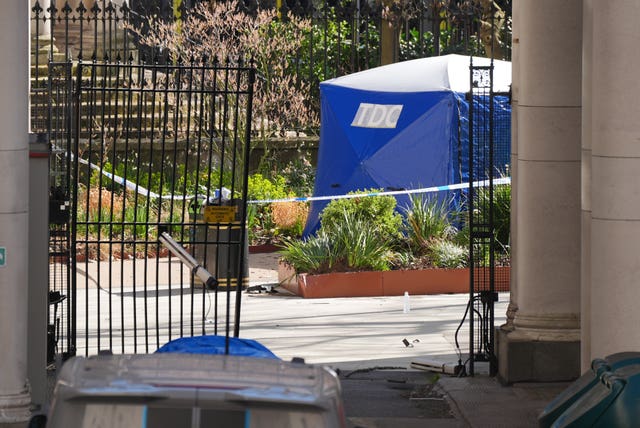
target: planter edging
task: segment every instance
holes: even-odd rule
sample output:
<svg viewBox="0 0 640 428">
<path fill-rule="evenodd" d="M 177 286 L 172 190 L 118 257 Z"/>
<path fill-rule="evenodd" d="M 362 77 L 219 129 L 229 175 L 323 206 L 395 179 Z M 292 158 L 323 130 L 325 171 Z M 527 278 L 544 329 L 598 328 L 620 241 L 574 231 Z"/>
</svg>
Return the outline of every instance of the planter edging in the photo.
<svg viewBox="0 0 640 428">
<path fill-rule="evenodd" d="M 435 268 L 431 269 L 380 271 L 344 272 L 315 275 L 301 274 L 296 275 L 290 267 L 279 267 L 279 283 L 286 289 L 304 298 L 357 297 L 390 296 L 400 296 L 407 292 L 411 295 L 469 293 L 469 268 L 445 269 Z M 509 291 L 508 279 L 510 272 L 510 267 L 496 267 L 496 290 L 503 291 Z"/>
</svg>

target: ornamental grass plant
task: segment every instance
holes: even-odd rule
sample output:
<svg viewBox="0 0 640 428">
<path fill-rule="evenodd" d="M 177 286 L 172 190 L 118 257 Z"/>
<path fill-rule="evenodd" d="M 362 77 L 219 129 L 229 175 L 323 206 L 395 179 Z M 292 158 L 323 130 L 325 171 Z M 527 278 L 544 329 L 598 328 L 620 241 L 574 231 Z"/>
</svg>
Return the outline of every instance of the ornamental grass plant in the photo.
<svg viewBox="0 0 640 428">
<path fill-rule="evenodd" d="M 391 196 L 364 196 L 331 201 L 321 215 L 321 226 L 316 235 L 303 240 L 286 239 L 281 252 L 283 262 L 291 266 L 298 273 L 318 274 L 333 272 L 402 269 L 415 269 L 431 267 L 450 268 L 466 267 L 468 263 L 468 245 L 453 241 L 460 238 L 460 234 L 454 224 L 462 218 L 459 211 L 450 208 L 451 204 L 429 197 L 411 197 L 411 205 L 403 209 L 404 218 L 396 211 L 396 199 Z M 366 190 L 369 194 L 375 190 Z"/>
</svg>

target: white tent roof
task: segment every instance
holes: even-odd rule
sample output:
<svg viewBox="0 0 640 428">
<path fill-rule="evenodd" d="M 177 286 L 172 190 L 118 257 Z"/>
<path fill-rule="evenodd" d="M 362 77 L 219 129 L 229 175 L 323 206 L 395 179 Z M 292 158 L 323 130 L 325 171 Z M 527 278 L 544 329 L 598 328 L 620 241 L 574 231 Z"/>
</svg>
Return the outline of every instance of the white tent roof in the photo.
<svg viewBox="0 0 640 428">
<path fill-rule="evenodd" d="M 383 92 L 408 92 L 451 91 L 464 93 L 469 91 L 469 75 L 470 57 L 459 55 L 452 54 L 443 56 L 418 59 L 391 64 L 336 78 L 321 83 L 325 85 L 333 85 L 356 89 Z M 511 84 L 511 63 L 506 61 L 494 60 L 493 87 L 496 92 L 508 92 Z M 473 57 L 473 66 L 490 66 L 490 58 Z"/>
</svg>

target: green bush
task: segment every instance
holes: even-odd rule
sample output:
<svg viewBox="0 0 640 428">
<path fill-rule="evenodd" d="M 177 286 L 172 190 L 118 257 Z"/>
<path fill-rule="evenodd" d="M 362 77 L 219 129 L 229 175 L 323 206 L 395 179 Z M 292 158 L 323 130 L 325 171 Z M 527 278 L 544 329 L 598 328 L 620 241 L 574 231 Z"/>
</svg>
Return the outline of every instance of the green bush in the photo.
<svg viewBox="0 0 640 428">
<path fill-rule="evenodd" d="M 248 204 L 247 209 L 247 223 L 249 231 L 249 242 L 266 241 L 271 240 L 276 233 L 276 227 L 273 221 L 269 203 L 263 204 Z M 272 180 L 258 173 L 248 176 L 248 190 L 247 192 L 248 200 L 263 200 L 287 198 L 289 195 L 285 188 L 285 178 L 277 174 Z"/>
<path fill-rule="evenodd" d="M 261 174 L 257 173 L 249 176 L 248 181 L 248 196 L 249 200 L 257 200 L 280 199 L 289 197 L 289 193 L 286 189 L 286 182 L 285 177 L 278 175 L 270 179 L 265 177 Z"/>
<path fill-rule="evenodd" d="M 468 249 L 453 242 L 441 239 L 438 239 L 431 242 L 429 246 L 429 250 L 430 258 L 434 267 L 445 268 L 460 268 L 468 266 Z"/>
<path fill-rule="evenodd" d="M 380 45 L 380 31 L 372 21 L 365 22 L 358 28 L 354 28 L 351 22 L 341 17 L 335 7 L 328 7 L 326 11 L 326 26 L 314 24 L 308 36 L 302 42 L 298 62 L 299 72 L 303 78 L 311 81 L 318 82 L 353 72 L 371 68 L 379 65 L 379 55 L 375 55 Z M 323 51 L 323 55 L 317 54 Z"/>
<path fill-rule="evenodd" d="M 330 230 L 322 228 L 318 231 L 317 235 L 306 240 L 297 240 L 287 239 L 280 253 L 284 262 L 292 266 L 298 273 L 303 272 L 314 274 L 347 271 L 378 270 L 390 270 L 390 243 L 377 232 L 377 226 L 363 218 L 353 211 L 342 210 L 342 220 L 332 225 Z"/>
<path fill-rule="evenodd" d="M 335 200 L 330 203 L 321 214 L 321 226 L 317 236 L 303 241 L 289 240 L 282 251 L 283 259 L 299 273 L 304 272 L 312 274 L 344 271 L 437 268 L 460 268 L 469 266 L 469 230 L 463 217 L 466 213 L 450 208 L 451 204 L 433 197 L 419 196 L 411 197 L 412 205 L 405 209 L 406 219 L 403 236 L 397 222 L 402 221 L 402 217 L 394 211 L 395 199 L 390 196 L 370 196 Z M 497 200 L 494 213 L 505 218 L 496 220 L 496 235 L 502 236 L 499 231 L 509 227 L 504 223 L 508 210 L 509 190 L 501 187 L 493 195 Z M 489 249 L 485 244 L 482 253 L 475 253 L 482 264 L 486 263 Z M 459 232 L 454 225 L 462 222 L 464 226 Z"/>
<path fill-rule="evenodd" d="M 331 271 L 335 262 L 330 237 L 320 231 L 317 235 L 306 240 L 287 238 L 283 239 L 283 247 L 280 251 L 283 261 L 293 267 L 297 273 L 305 272 L 308 273 L 325 273 Z"/>
<path fill-rule="evenodd" d="M 402 216 L 395 211 L 396 203 L 396 199 L 392 196 L 367 196 L 333 200 L 327 205 L 320 215 L 321 227 L 328 231 L 339 228 L 345 217 L 345 211 L 348 218 L 356 218 L 367 224 L 375 225 L 372 231 L 376 236 L 386 240 L 397 241 L 401 236 Z M 351 192 L 348 194 L 369 193 L 373 193 L 381 191 L 381 189 L 371 189 L 357 192 Z"/>
<path fill-rule="evenodd" d="M 345 210 L 341 221 L 333 225 L 331 229 L 337 253 L 339 257 L 338 261 L 345 263 L 347 270 L 359 271 L 362 270 L 389 270 L 389 261 L 390 243 L 384 235 L 379 233 L 378 225 L 370 221 L 354 212 L 349 213 Z"/>
<path fill-rule="evenodd" d="M 452 213 L 449 207 L 450 204 L 446 201 L 439 201 L 435 196 L 411 195 L 411 205 L 405 209 L 405 218 L 407 237 L 409 239 L 412 250 L 418 255 L 422 255 L 426 253 L 431 242 L 435 239 L 448 239 L 456 234 L 457 230 L 451 223 L 453 219 L 460 217 L 457 212 Z"/>
<path fill-rule="evenodd" d="M 499 253 L 508 253 L 510 248 L 510 232 L 511 184 L 493 186 L 493 212 L 494 236 L 496 243 L 496 251 Z M 478 190 L 478 199 L 477 203 L 478 211 L 478 218 L 489 218 L 488 208 L 490 204 L 491 196 L 488 187 L 483 187 Z M 506 176 L 501 173 L 501 177 Z"/>
</svg>

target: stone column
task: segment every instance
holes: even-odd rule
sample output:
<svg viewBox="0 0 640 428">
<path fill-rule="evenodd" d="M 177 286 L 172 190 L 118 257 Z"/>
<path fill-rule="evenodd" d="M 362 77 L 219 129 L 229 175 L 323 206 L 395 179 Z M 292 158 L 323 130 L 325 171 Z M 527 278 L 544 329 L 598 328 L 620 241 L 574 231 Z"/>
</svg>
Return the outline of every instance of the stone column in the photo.
<svg viewBox="0 0 640 428">
<path fill-rule="evenodd" d="M 640 69 L 640 57 L 636 54 L 640 38 L 637 24 L 640 17 L 640 3 L 634 0 L 619 0 L 614 2 L 593 1 L 593 17 L 592 106 L 591 223 L 591 270 L 590 357 L 601 357 L 617 352 L 631 350 L 637 351 L 640 340 L 640 312 L 637 307 L 640 300 L 640 124 L 640 89 L 638 85 L 638 73 Z"/>
<path fill-rule="evenodd" d="M 501 380 L 507 383 L 522 381 L 550 381 L 572 379 L 580 373 L 580 188 L 581 78 L 582 0 L 520 0 L 513 3 L 519 26 L 517 132 L 518 149 L 516 192 L 517 225 L 516 303 L 519 310 L 515 315 L 513 332 L 500 332 L 499 373 Z"/>
<path fill-rule="evenodd" d="M 0 216 L 0 288 L 2 295 L 0 299 L 0 347 L 2 351 L 0 358 L 0 423 L 20 422 L 28 419 L 30 400 L 27 379 L 27 362 L 28 254 L 27 250 L 28 232 L 28 131 L 29 109 L 28 105 L 29 83 L 29 2 L 22 0 L 7 0 L 2 3 L 3 10 L 0 16 L 0 51 L 5 55 L 0 65 L 0 142 Z"/>
<path fill-rule="evenodd" d="M 591 155 L 592 135 L 591 131 L 592 123 L 592 73 L 593 57 L 592 53 L 593 47 L 593 0 L 584 0 L 583 7 L 583 25 L 582 112 L 582 166 L 581 173 L 582 193 L 581 202 L 582 206 L 581 263 L 581 319 L 581 372 L 588 370 L 592 359 L 590 351 L 591 343 L 590 339 L 591 285 Z"/>
</svg>

